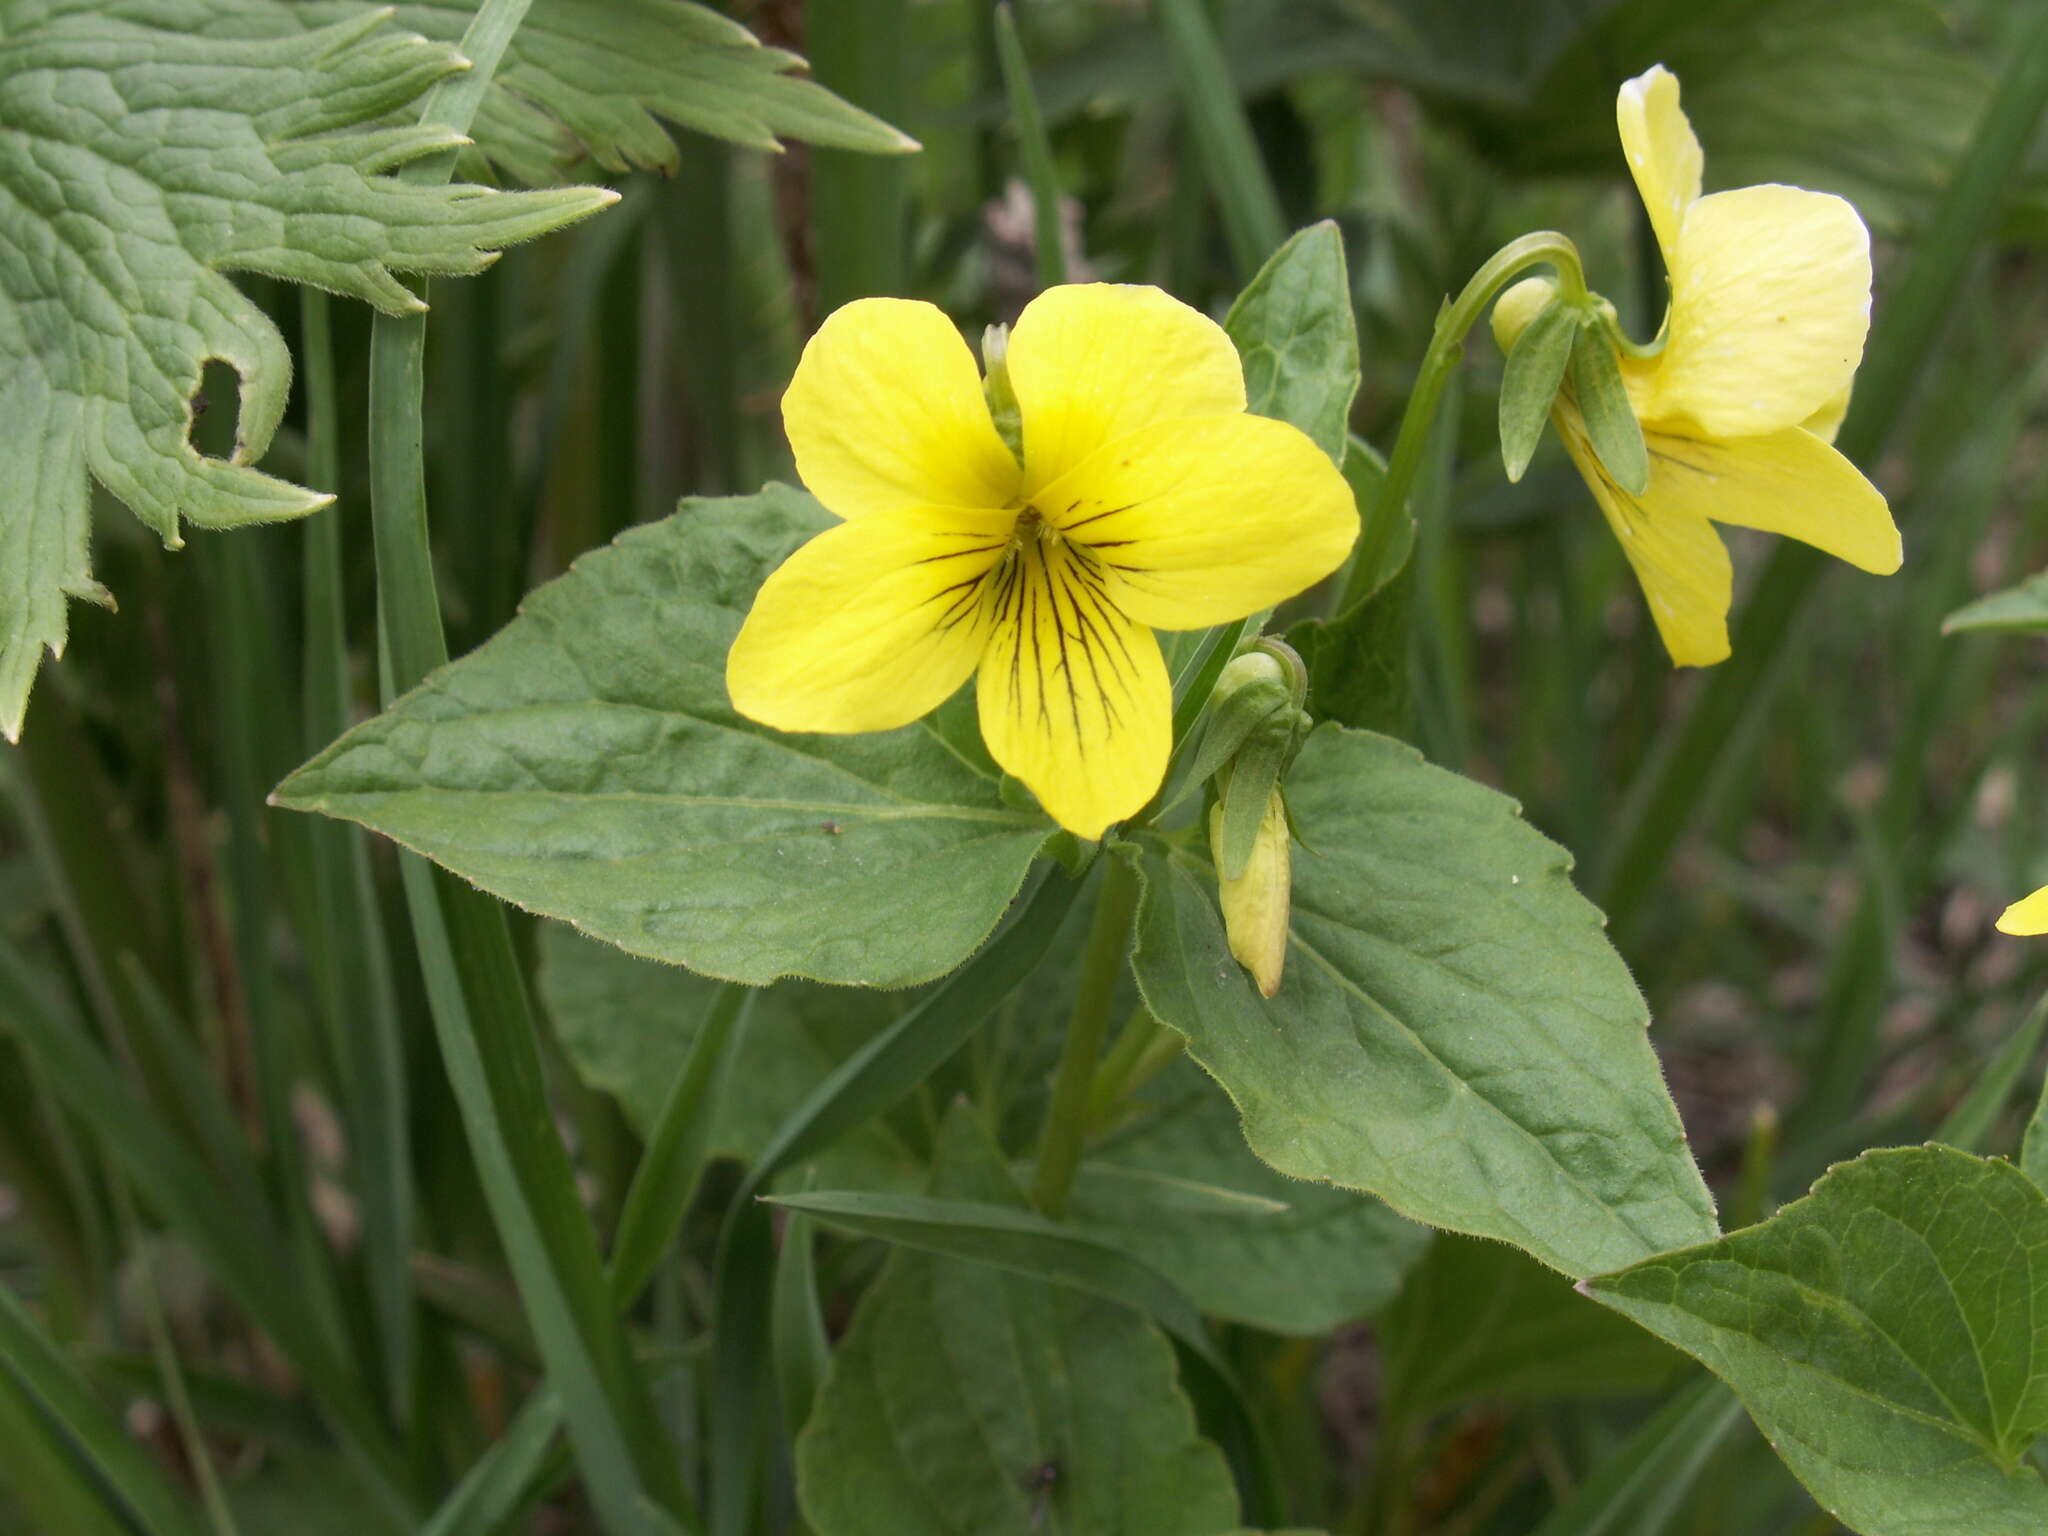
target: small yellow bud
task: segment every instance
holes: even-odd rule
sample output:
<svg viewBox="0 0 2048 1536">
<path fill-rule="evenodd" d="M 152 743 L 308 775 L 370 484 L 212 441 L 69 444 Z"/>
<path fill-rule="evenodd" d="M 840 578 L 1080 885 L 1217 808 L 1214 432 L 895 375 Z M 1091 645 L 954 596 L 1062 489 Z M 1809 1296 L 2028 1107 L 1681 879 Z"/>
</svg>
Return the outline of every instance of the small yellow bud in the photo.
<svg viewBox="0 0 2048 1536">
<path fill-rule="evenodd" d="M 1511 351 L 1516 341 L 1532 321 L 1549 306 L 1557 291 L 1555 283 L 1548 278 L 1532 277 L 1516 283 L 1501 294 L 1492 311 L 1491 325 L 1497 344 L 1504 355 Z"/>
<path fill-rule="evenodd" d="M 1280 986 L 1288 945 L 1291 885 L 1291 839 L 1280 789 L 1276 787 L 1269 798 L 1249 860 L 1241 876 L 1233 880 L 1219 875 L 1219 898 L 1232 955 L 1249 971 L 1263 996 L 1274 997 Z M 1221 844 L 1223 811 L 1220 803 L 1212 808 L 1209 825 L 1212 848 Z"/>
</svg>

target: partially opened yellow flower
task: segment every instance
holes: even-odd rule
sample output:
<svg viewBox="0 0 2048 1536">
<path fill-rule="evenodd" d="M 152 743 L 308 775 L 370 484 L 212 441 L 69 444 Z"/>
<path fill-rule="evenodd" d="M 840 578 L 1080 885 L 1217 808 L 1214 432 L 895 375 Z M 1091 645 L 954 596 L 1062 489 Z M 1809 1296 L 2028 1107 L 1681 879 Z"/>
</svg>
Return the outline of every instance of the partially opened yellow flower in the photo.
<svg viewBox="0 0 2048 1536">
<path fill-rule="evenodd" d="M 782 405 L 802 481 L 841 522 L 804 545 L 766 581 L 728 657 L 727 686 L 740 713 L 785 731 L 876 732 L 916 721 L 977 675 L 980 726 L 990 752 L 1065 828 L 1090 839 L 1141 809 L 1159 788 L 1170 751 L 1172 699 L 1155 629 L 1196 629 L 1237 619 L 1273 605 L 1335 570 L 1357 537 L 1352 493 L 1333 463 L 1296 427 L 1248 414 L 1240 358 L 1223 330 L 1201 314 L 1149 286 L 1073 285 L 1047 290 L 1025 309 L 1008 340 L 1006 368 L 1023 424 L 1021 463 L 997 431 L 972 354 L 949 320 L 931 304 L 887 299 L 860 300 L 833 313 L 807 347 Z"/>
<path fill-rule="evenodd" d="M 1900 539 L 1883 497 L 1831 443 L 1844 414 L 1868 329 L 1872 283 L 1868 232 L 1854 208 L 1840 197 L 1781 185 L 1755 186 L 1701 196 L 1703 153 L 1680 106 L 1678 80 L 1659 65 L 1621 87 L 1617 110 L 1620 138 L 1668 269 L 1672 294 L 1664 346 L 1653 356 L 1622 358 L 1623 379 L 1650 454 L 1650 478 L 1644 494 L 1632 496 L 1603 471 L 1568 386 L 1552 408 L 1561 438 L 1627 553 L 1670 654 L 1681 665 L 1709 665 L 1729 655 L 1726 616 L 1732 600 L 1732 565 L 1712 521 L 1787 534 L 1872 573 L 1889 574 L 1902 563 Z M 1553 284 L 1532 278 L 1507 291 L 1494 309 L 1494 333 L 1505 351 L 1551 300 Z"/>
<path fill-rule="evenodd" d="M 1998 930 L 2009 935 L 2028 936 L 2048 934 L 2048 886 L 2007 907 L 1996 923 Z"/>
</svg>

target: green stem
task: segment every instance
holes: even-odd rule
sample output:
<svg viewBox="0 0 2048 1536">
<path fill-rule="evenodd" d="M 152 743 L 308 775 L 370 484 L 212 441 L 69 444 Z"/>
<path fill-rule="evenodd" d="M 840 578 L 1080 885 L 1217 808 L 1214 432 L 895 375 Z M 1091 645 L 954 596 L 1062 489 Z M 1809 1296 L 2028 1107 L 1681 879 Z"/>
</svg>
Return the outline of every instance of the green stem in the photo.
<svg viewBox="0 0 2048 1536">
<path fill-rule="evenodd" d="M 1165 1027 L 1142 1003 L 1132 1014 L 1094 1073 L 1091 1089 L 1089 1116 L 1091 1128 L 1098 1129 L 1104 1127 L 1127 1096 L 1127 1085 L 1134 1071 L 1160 1036 Z"/>
<path fill-rule="evenodd" d="M 1113 854 L 1104 861 L 1106 866 L 1072 1011 L 1043 1128 L 1031 1194 L 1034 1205 L 1050 1219 L 1063 1218 L 1089 1128 L 1094 1083 L 1129 945 L 1139 889 L 1139 877 L 1133 863 Z"/>
<path fill-rule="evenodd" d="M 1461 359 L 1465 337 L 1502 290 L 1532 266 L 1551 265 L 1557 276 L 1563 299 L 1576 305 L 1590 302 L 1577 249 L 1567 237 L 1553 231 L 1538 231 L 1519 237 L 1494 254 L 1440 312 L 1414 388 L 1404 412 L 1386 475 L 1349 565 L 1334 612 L 1344 613 L 1367 596 L 1380 568 L 1384 548 L 1423 461 L 1441 395 Z"/>
</svg>

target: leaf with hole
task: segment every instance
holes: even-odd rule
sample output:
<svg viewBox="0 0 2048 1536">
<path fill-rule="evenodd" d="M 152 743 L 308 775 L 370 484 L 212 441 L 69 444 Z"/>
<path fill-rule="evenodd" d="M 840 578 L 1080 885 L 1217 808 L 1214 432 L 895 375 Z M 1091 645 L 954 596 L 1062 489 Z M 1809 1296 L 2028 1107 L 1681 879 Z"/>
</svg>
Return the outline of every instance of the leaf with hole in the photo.
<svg viewBox="0 0 2048 1536">
<path fill-rule="evenodd" d="M 10 8 L 0 44 L 0 191 L 8 234 L 0 249 L 0 566 L 11 574 L 0 594 L 0 732 L 16 737 L 42 652 L 63 653 L 69 597 L 113 604 L 89 568 L 89 482 L 101 484 L 174 549 L 181 543 L 180 520 L 217 529 L 302 515 L 331 499 L 256 470 L 285 410 L 292 363 L 276 326 L 222 274 L 240 270 L 350 294 L 396 315 L 424 307 L 393 273 L 462 274 L 482 270 L 497 251 L 603 208 L 613 195 L 592 187 L 531 193 L 408 184 L 386 173 L 460 141 L 443 129 L 377 125 L 464 64 L 453 50 L 404 33 L 376 10 L 296 35 L 252 39 L 208 35 L 207 23 L 234 17 L 239 0 L 185 0 L 171 8 L 60 3 Z M 240 375 L 240 417 L 230 458 L 204 457 L 189 439 L 203 367 L 217 359 Z"/>
</svg>

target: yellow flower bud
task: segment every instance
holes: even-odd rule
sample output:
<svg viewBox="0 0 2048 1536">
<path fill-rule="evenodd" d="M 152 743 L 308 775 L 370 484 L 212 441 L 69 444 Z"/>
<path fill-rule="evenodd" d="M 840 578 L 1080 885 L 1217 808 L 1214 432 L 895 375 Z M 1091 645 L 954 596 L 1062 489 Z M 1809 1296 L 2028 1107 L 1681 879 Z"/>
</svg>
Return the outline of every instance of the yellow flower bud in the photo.
<svg viewBox="0 0 2048 1536">
<path fill-rule="evenodd" d="M 1492 312 L 1491 325 L 1498 345 L 1503 354 L 1509 352 L 1528 325 L 1550 304 L 1557 291 L 1555 283 L 1548 278 L 1532 277 L 1517 282 L 1500 295 Z"/>
<path fill-rule="evenodd" d="M 1274 997 L 1280 986 L 1288 945 L 1291 884 L 1291 839 L 1281 793 L 1276 787 L 1269 798 L 1249 860 L 1241 876 L 1233 880 L 1219 875 L 1219 898 L 1232 955 L 1249 971 L 1263 996 Z M 1211 809 L 1209 828 L 1212 847 L 1221 843 L 1223 811 L 1220 803 Z"/>
</svg>

